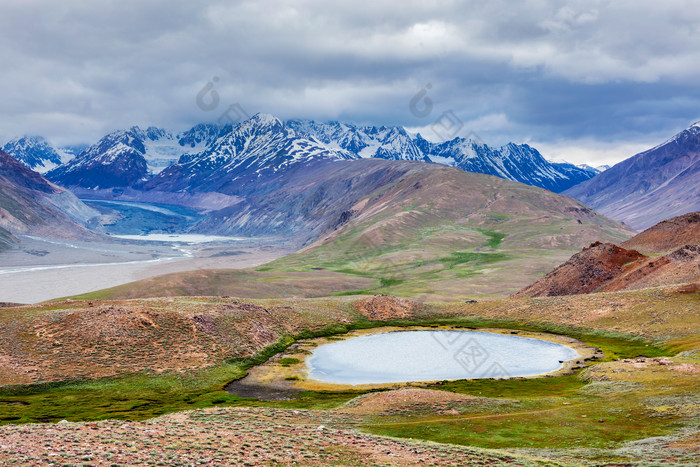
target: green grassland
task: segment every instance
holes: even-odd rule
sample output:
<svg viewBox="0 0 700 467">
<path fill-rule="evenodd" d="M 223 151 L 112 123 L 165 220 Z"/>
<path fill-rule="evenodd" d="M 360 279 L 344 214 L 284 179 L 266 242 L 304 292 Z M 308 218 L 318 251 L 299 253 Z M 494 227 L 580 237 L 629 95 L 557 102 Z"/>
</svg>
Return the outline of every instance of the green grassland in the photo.
<svg viewBox="0 0 700 467">
<path fill-rule="evenodd" d="M 553 222 L 544 229 L 538 225 L 530 224 L 527 219 L 511 219 L 502 219 L 487 226 L 455 225 L 446 226 L 440 223 L 410 230 L 402 229 L 400 239 L 373 242 L 365 233 L 369 226 L 361 225 L 348 230 L 330 242 L 272 262 L 257 270 L 262 271 L 308 272 L 322 270 L 332 271 L 352 277 L 372 278 L 374 286 L 353 291 L 341 290 L 341 295 L 381 293 L 427 300 L 501 297 L 516 291 L 540 277 L 579 249 L 569 242 L 581 226 L 569 219 Z M 539 246 L 546 239 L 554 239 L 555 245 L 549 249 Z M 615 238 L 624 238 L 618 233 Z"/>
<path fill-rule="evenodd" d="M 363 237 L 359 231 L 351 230 L 333 241 L 250 270 L 210 270 L 170 274 L 72 297 L 76 299 L 113 299 L 170 296 L 228 295 L 251 298 L 280 298 L 292 296 L 309 297 L 385 294 L 431 300 L 456 300 L 468 298 L 499 298 L 514 292 L 542 276 L 557 264 L 565 260 L 580 247 L 569 244 L 569 236 L 574 235 L 578 227 L 569 220 L 562 220 L 561 224 L 555 224 L 549 233 L 530 231 L 525 221 L 516 223 L 522 228 L 516 231 L 506 228 L 507 233 L 475 227 L 458 226 L 426 228 L 417 234 L 415 241 L 398 246 L 361 243 L 355 236 Z M 562 239 L 563 243 L 550 249 L 542 249 L 537 246 L 537 235 Z M 531 245 L 521 245 L 508 239 L 510 235 L 533 238 Z"/>
</svg>

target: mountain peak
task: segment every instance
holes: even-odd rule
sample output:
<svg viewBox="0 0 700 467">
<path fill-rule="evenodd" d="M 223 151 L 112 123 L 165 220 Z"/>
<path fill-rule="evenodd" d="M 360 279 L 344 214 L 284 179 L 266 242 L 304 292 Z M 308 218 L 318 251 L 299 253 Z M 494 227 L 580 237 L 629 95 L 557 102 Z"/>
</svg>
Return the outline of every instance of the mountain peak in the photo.
<svg viewBox="0 0 700 467">
<path fill-rule="evenodd" d="M 37 135 L 22 135 L 24 136 L 12 138 L 8 143 L 44 143 L 46 142 L 45 138 L 42 137 Z"/>
<path fill-rule="evenodd" d="M 282 121 L 276 117 L 270 114 L 264 113 L 257 113 L 251 117 L 248 122 L 259 125 L 275 127 L 278 126 L 283 126 Z"/>
</svg>

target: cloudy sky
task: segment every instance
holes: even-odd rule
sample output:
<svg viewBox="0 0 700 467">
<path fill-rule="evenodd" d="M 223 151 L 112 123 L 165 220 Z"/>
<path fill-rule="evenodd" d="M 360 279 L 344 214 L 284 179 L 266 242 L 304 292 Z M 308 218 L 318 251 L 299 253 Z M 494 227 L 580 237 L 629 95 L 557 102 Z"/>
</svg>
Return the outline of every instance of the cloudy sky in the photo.
<svg viewBox="0 0 700 467">
<path fill-rule="evenodd" d="M 696 1 L 669 0 L 483 1 L 279 1 L 65 1 L 0 0 L 0 56 L 3 66 L 0 94 L 4 117 L 0 123 L 0 143 L 19 134 L 41 134 L 59 144 L 93 142 L 107 132 L 136 124 L 161 126 L 181 130 L 201 121 L 215 121 L 234 103 L 248 113 L 267 112 L 282 118 L 304 118 L 406 126 L 436 140 L 442 136 L 433 130 L 448 123 L 462 135 L 474 133 L 488 144 L 498 145 L 510 141 L 532 144 L 548 158 L 600 164 L 618 161 L 663 141 L 700 118 L 700 10 Z M 197 96 L 209 83 L 211 91 Z"/>
</svg>

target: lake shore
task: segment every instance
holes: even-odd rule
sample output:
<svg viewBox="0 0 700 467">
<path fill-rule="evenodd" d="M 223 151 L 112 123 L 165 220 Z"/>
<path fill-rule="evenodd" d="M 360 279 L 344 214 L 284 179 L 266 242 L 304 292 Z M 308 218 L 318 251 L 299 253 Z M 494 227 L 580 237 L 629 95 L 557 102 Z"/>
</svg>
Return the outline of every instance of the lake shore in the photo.
<svg viewBox="0 0 700 467">
<path fill-rule="evenodd" d="M 272 394 L 275 398 L 270 400 L 284 400 L 301 391 L 324 391 L 394 389 L 409 387 L 421 387 L 439 382 L 435 380 L 395 382 L 368 384 L 346 384 L 321 381 L 310 377 L 309 359 L 313 354 L 314 350 L 320 346 L 359 337 L 393 332 L 420 331 L 477 330 L 473 328 L 453 326 L 407 326 L 403 327 L 389 326 L 355 330 L 342 334 L 299 341 L 262 364 L 249 368 L 247 376 L 228 385 L 225 390 L 237 394 L 241 392 L 256 393 L 256 397 Z M 543 374 L 514 377 L 518 379 L 525 379 L 570 374 L 572 369 L 587 359 L 596 358 L 597 350 L 576 339 L 566 336 L 549 333 L 501 328 L 479 328 L 478 331 L 509 335 L 541 340 L 564 345 L 576 351 L 579 355 L 565 362 L 559 369 Z M 280 363 L 284 358 L 298 360 L 293 363 Z M 503 378 L 510 378 L 504 374 Z"/>
</svg>

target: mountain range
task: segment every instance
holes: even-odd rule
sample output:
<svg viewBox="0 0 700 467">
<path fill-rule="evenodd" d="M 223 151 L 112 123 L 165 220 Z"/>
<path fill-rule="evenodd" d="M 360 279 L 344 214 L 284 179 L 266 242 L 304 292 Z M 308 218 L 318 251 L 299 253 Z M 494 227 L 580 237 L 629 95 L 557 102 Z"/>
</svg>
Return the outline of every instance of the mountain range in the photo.
<svg viewBox="0 0 700 467">
<path fill-rule="evenodd" d="M 249 180 L 253 172 L 255 178 L 319 157 L 338 160 L 371 158 L 433 162 L 457 167 L 466 171 L 487 174 L 559 192 L 596 175 L 600 170 L 589 167 L 548 161 L 534 148 L 525 144 L 518 145 L 511 143 L 501 147 L 490 147 L 482 142 L 460 137 L 440 143 L 429 142 L 419 134 L 411 135 L 403 127 L 367 126 L 336 122 L 322 123 L 304 120 L 282 121 L 270 115 L 258 114 L 236 126 L 200 124 L 179 135 L 158 127 L 141 128 L 135 127 L 110 133 L 95 144 L 80 152 L 71 160 L 40 138 L 24 138 L 22 146 L 14 140 L 6 145 L 6 151 L 32 168 L 50 169 L 48 178 L 63 186 L 92 190 L 125 187 L 136 187 L 148 190 L 155 187 L 178 186 L 182 189 L 183 182 L 174 179 L 185 174 L 201 186 L 187 186 L 191 189 L 214 190 L 222 187 L 215 179 L 225 175 L 232 180 Z M 170 169 L 163 178 L 159 176 L 166 168 Z M 279 158 L 289 150 L 288 157 Z"/>
<path fill-rule="evenodd" d="M 300 120 L 292 120 L 286 123 L 301 135 L 318 140 L 331 149 L 342 150 L 357 158 L 377 158 L 395 160 L 419 160 L 453 166 L 469 172 L 487 174 L 559 192 L 599 174 L 599 170 L 589 167 L 579 167 L 572 164 L 549 162 L 534 148 L 526 144 L 517 145 L 512 143 L 499 147 L 490 147 L 483 142 L 461 137 L 438 143 L 428 141 L 419 134 L 411 136 L 402 127 L 390 127 L 360 126 L 338 122 L 322 123 Z"/>
<path fill-rule="evenodd" d="M 643 229 L 667 217 L 700 209 L 700 185 L 694 181 L 699 177 L 700 124 L 693 125 L 659 146 L 632 157 L 602 172 L 590 166 L 548 161 L 530 145 L 510 143 L 500 147 L 491 147 L 480 141 L 459 137 L 445 142 L 430 142 L 419 134 L 411 135 L 403 127 L 366 126 L 337 122 L 322 123 L 306 120 L 290 120 L 286 122 L 268 114 L 257 114 L 248 120 L 235 125 L 199 124 L 180 134 L 156 127 L 135 127 L 110 133 L 66 163 L 67 150 L 59 150 L 38 136 L 18 138 L 5 145 L 24 163 L 45 169 L 63 162 L 46 173 L 47 178 L 84 196 L 107 198 L 128 196 L 131 200 L 162 201 L 172 198 L 178 203 L 190 203 L 197 197 L 197 208 L 219 209 L 236 204 L 239 198 L 274 190 L 289 171 L 307 170 L 319 161 L 332 162 L 366 159 L 417 161 L 453 166 L 468 172 L 488 174 L 566 194 L 635 229 Z"/>
<path fill-rule="evenodd" d="M 321 160 L 334 161 L 352 159 L 351 155 L 343 151 L 337 151 L 326 147 L 315 140 L 302 137 L 278 119 L 267 114 L 258 114 L 237 126 L 217 139 L 201 153 L 181 157 L 178 162 L 170 166 L 142 185 L 143 190 L 216 192 L 237 195 L 245 195 L 260 191 L 260 184 L 279 177 L 288 170 L 304 168 L 313 162 Z"/>
<path fill-rule="evenodd" d="M 189 151 L 200 151 L 213 141 L 212 133 L 216 130 L 210 126 L 199 125 L 184 133 L 176 135 L 162 128 L 150 127 L 143 129 L 136 126 L 108 134 L 95 144 L 88 147 L 71 160 L 48 172 L 47 177 L 64 186 L 77 186 L 89 189 L 109 188 L 131 186 L 142 183 L 172 164 Z"/>
</svg>

